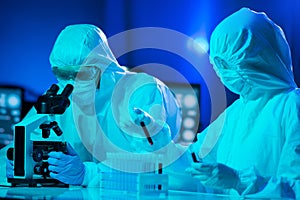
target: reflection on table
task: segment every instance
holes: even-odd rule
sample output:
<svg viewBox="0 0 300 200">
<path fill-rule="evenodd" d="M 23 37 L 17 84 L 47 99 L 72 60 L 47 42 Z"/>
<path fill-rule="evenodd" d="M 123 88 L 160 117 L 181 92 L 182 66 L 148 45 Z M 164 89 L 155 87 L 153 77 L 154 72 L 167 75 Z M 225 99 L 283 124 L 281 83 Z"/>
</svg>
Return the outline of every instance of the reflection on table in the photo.
<svg viewBox="0 0 300 200">
<path fill-rule="evenodd" d="M 91 188 L 73 187 L 67 188 L 45 187 L 0 187 L 0 198 L 21 199 L 53 199 L 57 200 L 72 199 L 105 199 L 109 200 L 116 199 L 137 200 L 148 199 L 160 199 L 165 200 L 170 199 L 175 200 L 198 199 L 210 200 L 221 199 L 240 199 L 242 198 L 223 195 L 209 194 L 200 193 L 192 192 L 176 191 L 172 190 L 168 191 L 167 195 L 158 193 L 154 194 L 143 195 L 125 192 L 126 191 L 103 191 L 99 188 Z"/>
</svg>

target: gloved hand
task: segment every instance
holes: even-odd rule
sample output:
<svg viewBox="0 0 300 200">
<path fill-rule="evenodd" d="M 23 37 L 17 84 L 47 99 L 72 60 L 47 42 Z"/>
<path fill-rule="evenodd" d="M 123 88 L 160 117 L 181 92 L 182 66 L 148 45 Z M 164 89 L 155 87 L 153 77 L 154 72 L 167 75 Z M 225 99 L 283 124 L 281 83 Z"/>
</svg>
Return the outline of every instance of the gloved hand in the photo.
<svg viewBox="0 0 300 200">
<path fill-rule="evenodd" d="M 48 161 L 49 165 L 50 177 L 51 177 L 60 181 L 66 184 L 76 185 L 80 185 L 83 183 L 85 172 L 85 167 L 84 165 L 75 151 L 70 144 L 67 144 L 67 153 L 69 154 L 65 154 L 61 152 L 51 152 L 47 155 L 49 155 Z"/>
<path fill-rule="evenodd" d="M 152 136 L 153 136 L 162 131 L 163 131 L 165 124 L 165 119 L 160 117 L 156 116 L 157 119 L 155 119 L 155 117 L 150 115 L 150 114 L 143 110 L 139 108 L 134 107 L 133 110 L 131 118 L 132 117 L 136 126 L 141 130 L 140 128 L 142 124 L 140 123 L 142 122 Z"/>
<path fill-rule="evenodd" d="M 192 163 L 191 167 L 186 169 L 186 171 L 191 173 L 193 177 L 199 179 L 204 186 L 213 188 L 218 189 L 237 189 L 238 186 L 240 182 L 239 176 L 237 171 L 223 164 L 217 163 Z"/>
<path fill-rule="evenodd" d="M 146 112 L 139 108 L 134 108 L 133 111 L 134 115 L 135 113 L 135 118 L 134 120 L 135 124 L 139 126 L 142 125 L 139 123 L 144 122 L 144 125 L 148 125 L 152 122 L 154 121 L 152 117 Z"/>
<path fill-rule="evenodd" d="M 171 142 L 171 132 L 169 127 L 167 123 L 160 123 L 160 121 L 155 121 L 152 116 L 143 110 L 139 108 L 135 108 L 133 109 L 134 113 L 134 121 L 137 126 L 139 126 L 140 132 L 143 128 L 144 129 L 142 134 L 143 134 L 145 135 L 143 136 L 148 138 L 148 143 L 150 144 L 146 144 L 142 145 L 145 150 L 151 152 L 160 149 L 164 147 L 169 143 Z M 151 139 L 149 141 L 149 135 Z"/>
<path fill-rule="evenodd" d="M 8 159 L 7 157 L 6 160 L 6 177 L 9 178 L 13 178 L 14 169 L 12 168 L 14 168 L 13 163 L 13 161 Z"/>
<path fill-rule="evenodd" d="M 127 138 L 128 144 L 125 144 L 131 149 L 128 151 L 141 152 L 153 152 L 161 149 L 171 142 L 171 136 L 170 129 L 167 123 L 161 124 L 157 121 L 154 120 L 152 116 L 145 111 L 139 108 L 133 108 L 131 112 L 131 120 L 122 118 L 120 122 L 120 129 L 129 134 L 123 135 Z M 142 126 L 141 122 L 145 123 Z"/>
</svg>

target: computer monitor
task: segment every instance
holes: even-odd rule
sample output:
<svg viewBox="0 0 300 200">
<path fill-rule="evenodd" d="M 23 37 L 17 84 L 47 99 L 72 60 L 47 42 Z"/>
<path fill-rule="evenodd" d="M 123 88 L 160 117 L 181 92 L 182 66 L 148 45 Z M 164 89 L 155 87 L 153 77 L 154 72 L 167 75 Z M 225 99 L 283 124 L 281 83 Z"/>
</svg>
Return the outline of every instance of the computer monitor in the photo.
<svg viewBox="0 0 300 200">
<path fill-rule="evenodd" d="M 23 99 L 24 93 L 22 88 L 11 86 L 0 86 L 0 148 L 2 148 L 13 141 L 13 126 L 21 120 L 22 109 Z"/>
<path fill-rule="evenodd" d="M 192 143 L 195 139 L 196 133 L 198 132 L 200 123 L 200 84 L 175 83 L 166 83 L 166 84 L 174 94 L 182 110 L 182 121 L 180 133 L 175 137 L 172 139 L 177 143 L 179 143 L 184 145 L 188 145 Z"/>
</svg>

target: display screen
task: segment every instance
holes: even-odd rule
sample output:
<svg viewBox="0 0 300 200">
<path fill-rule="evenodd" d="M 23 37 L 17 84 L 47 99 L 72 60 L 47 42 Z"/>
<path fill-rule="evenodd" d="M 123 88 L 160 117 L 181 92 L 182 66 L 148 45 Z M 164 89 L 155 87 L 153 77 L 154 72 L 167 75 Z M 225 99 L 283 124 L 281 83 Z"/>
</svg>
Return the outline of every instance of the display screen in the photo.
<svg viewBox="0 0 300 200">
<path fill-rule="evenodd" d="M 21 116 L 23 100 L 23 90 L 22 88 L 14 87 L 0 86 L 0 149 L 13 141 L 13 126 L 21 120 Z"/>
<path fill-rule="evenodd" d="M 174 94 L 182 110 L 182 121 L 180 134 L 178 135 L 174 138 L 173 139 L 176 143 L 180 143 L 184 145 L 188 145 L 192 143 L 194 140 L 199 127 L 200 113 L 200 84 L 196 84 L 166 83 L 166 84 L 171 90 Z"/>
</svg>

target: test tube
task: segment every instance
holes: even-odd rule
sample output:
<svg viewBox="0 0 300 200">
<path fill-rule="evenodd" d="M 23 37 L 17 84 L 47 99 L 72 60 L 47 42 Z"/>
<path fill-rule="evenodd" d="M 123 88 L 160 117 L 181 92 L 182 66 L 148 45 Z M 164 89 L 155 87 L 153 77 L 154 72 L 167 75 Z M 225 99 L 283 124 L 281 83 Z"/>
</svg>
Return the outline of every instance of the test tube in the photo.
<svg viewBox="0 0 300 200">
<path fill-rule="evenodd" d="M 162 174 L 162 169 L 163 171 L 162 167 L 163 169 L 163 165 L 164 164 L 160 163 L 158 165 L 158 174 Z M 162 186 L 160 183 L 158 186 L 158 190 L 162 190 Z"/>
<path fill-rule="evenodd" d="M 193 152 L 191 153 L 193 161 L 193 162 L 198 163 L 200 162 L 197 158 L 195 153 Z"/>
<path fill-rule="evenodd" d="M 150 145 L 153 145 L 153 141 L 148 131 L 144 122 L 142 121 L 141 120 L 140 124 L 145 134 Z"/>
</svg>

